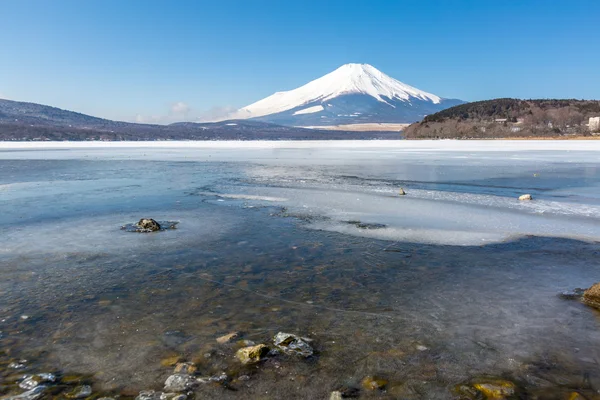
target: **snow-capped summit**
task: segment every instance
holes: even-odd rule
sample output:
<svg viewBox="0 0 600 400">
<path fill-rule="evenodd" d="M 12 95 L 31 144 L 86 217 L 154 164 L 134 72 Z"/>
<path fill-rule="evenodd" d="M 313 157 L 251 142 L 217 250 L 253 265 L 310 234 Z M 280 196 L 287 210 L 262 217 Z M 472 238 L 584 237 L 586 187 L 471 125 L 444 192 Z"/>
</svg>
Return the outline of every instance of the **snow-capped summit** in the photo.
<svg viewBox="0 0 600 400">
<path fill-rule="evenodd" d="M 447 100 L 405 84 L 385 74 L 368 64 L 356 64 L 352 63 L 343 65 L 334 71 L 293 90 L 277 93 L 243 108 L 231 115 L 231 119 L 246 119 L 250 118 L 287 125 L 307 126 L 312 125 L 331 125 L 381 122 L 379 123 L 407 123 L 419 120 L 426 115 L 463 102 L 456 100 Z"/>
</svg>

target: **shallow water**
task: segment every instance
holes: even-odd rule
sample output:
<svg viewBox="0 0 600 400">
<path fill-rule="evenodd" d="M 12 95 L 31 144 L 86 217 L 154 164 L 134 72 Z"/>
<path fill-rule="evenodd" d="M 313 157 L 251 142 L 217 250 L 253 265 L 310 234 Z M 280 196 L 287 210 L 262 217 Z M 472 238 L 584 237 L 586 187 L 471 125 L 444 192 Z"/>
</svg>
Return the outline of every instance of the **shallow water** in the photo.
<svg viewBox="0 0 600 400">
<path fill-rule="evenodd" d="M 566 301 L 556 296 L 562 291 L 589 286 L 600 279 L 600 194 L 600 170 L 594 145 L 559 152 L 556 148 L 520 150 L 407 148 L 387 146 L 325 148 L 288 144 L 277 147 L 176 147 L 54 150 L 32 149 L 0 151 L 0 264 L 0 361 L 27 359 L 30 371 L 85 375 L 97 393 L 131 396 L 144 389 L 160 389 L 173 368 L 161 366 L 161 360 L 175 355 L 197 363 L 202 376 L 227 372 L 229 385 L 203 385 L 196 398 L 324 398 L 340 387 L 361 387 L 360 382 L 367 375 L 381 376 L 390 382 L 384 391 L 358 391 L 363 398 L 454 399 L 454 385 L 483 376 L 503 377 L 518 383 L 523 398 L 564 398 L 575 389 L 592 399 L 600 387 L 599 314 L 575 301 Z M 285 331 L 312 338 L 317 355 L 307 360 L 278 355 L 254 367 L 242 367 L 234 357 L 236 344 L 218 345 L 214 338 L 238 330 L 247 339 L 268 344 L 275 333 Z M 122 231 L 119 227 L 143 217 L 180 222 L 175 230 L 144 234 Z M 9 384 L 15 372 L 1 372 L 0 394 L 15 391 Z M 521 193 L 533 193 L 535 201 L 525 204 L 514 199 Z M 397 196 L 399 186 L 406 190 L 407 196 Z"/>
</svg>

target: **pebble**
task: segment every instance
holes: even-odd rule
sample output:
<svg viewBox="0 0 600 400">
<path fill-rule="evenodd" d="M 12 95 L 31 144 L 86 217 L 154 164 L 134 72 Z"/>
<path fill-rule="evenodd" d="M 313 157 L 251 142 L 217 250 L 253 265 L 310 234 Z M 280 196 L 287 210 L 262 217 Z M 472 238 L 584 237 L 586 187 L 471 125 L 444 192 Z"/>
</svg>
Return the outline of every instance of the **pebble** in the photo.
<svg viewBox="0 0 600 400">
<path fill-rule="evenodd" d="M 26 366 L 23 361 L 19 361 L 21 362 L 11 362 L 8 366 L 8 368 L 13 369 L 22 369 L 26 367 Z"/>
<path fill-rule="evenodd" d="M 417 350 L 422 351 L 426 351 L 429 349 L 425 346 L 421 345 L 417 345 L 416 348 Z"/>
<path fill-rule="evenodd" d="M 342 400 L 342 393 L 339 391 L 333 391 L 330 396 L 329 400 Z"/>
</svg>

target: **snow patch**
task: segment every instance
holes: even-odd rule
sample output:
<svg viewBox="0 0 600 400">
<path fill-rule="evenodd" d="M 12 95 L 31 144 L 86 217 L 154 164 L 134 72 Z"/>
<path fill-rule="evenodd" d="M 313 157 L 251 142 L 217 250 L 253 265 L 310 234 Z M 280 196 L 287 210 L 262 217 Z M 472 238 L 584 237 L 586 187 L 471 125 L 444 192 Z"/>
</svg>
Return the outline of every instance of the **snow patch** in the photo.
<svg viewBox="0 0 600 400">
<path fill-rule="evenodd" d="M 294 112 L 293 116 L 294 115 L 297 115 L 314 113 L 319 112 L 324 110 L 324 108 L 322 105 L 318 105 Z"/>
</svg>

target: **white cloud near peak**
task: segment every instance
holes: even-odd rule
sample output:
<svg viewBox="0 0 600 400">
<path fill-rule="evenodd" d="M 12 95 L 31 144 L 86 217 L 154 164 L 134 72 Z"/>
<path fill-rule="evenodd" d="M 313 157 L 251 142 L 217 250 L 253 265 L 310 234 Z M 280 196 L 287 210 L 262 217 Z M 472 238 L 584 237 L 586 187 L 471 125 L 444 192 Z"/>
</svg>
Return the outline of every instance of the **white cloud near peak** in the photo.
<svg viewBox="0 0 600 400">
<path fill-rule="evenodd" d="M 185 103 L 181 101 L 176 102 L 171 105 L 171 110 L 172 114 L 179 115 L 184 115 L 190 112 L 192 110 L 191 109 L 188 104 Z"/>
</svg>

